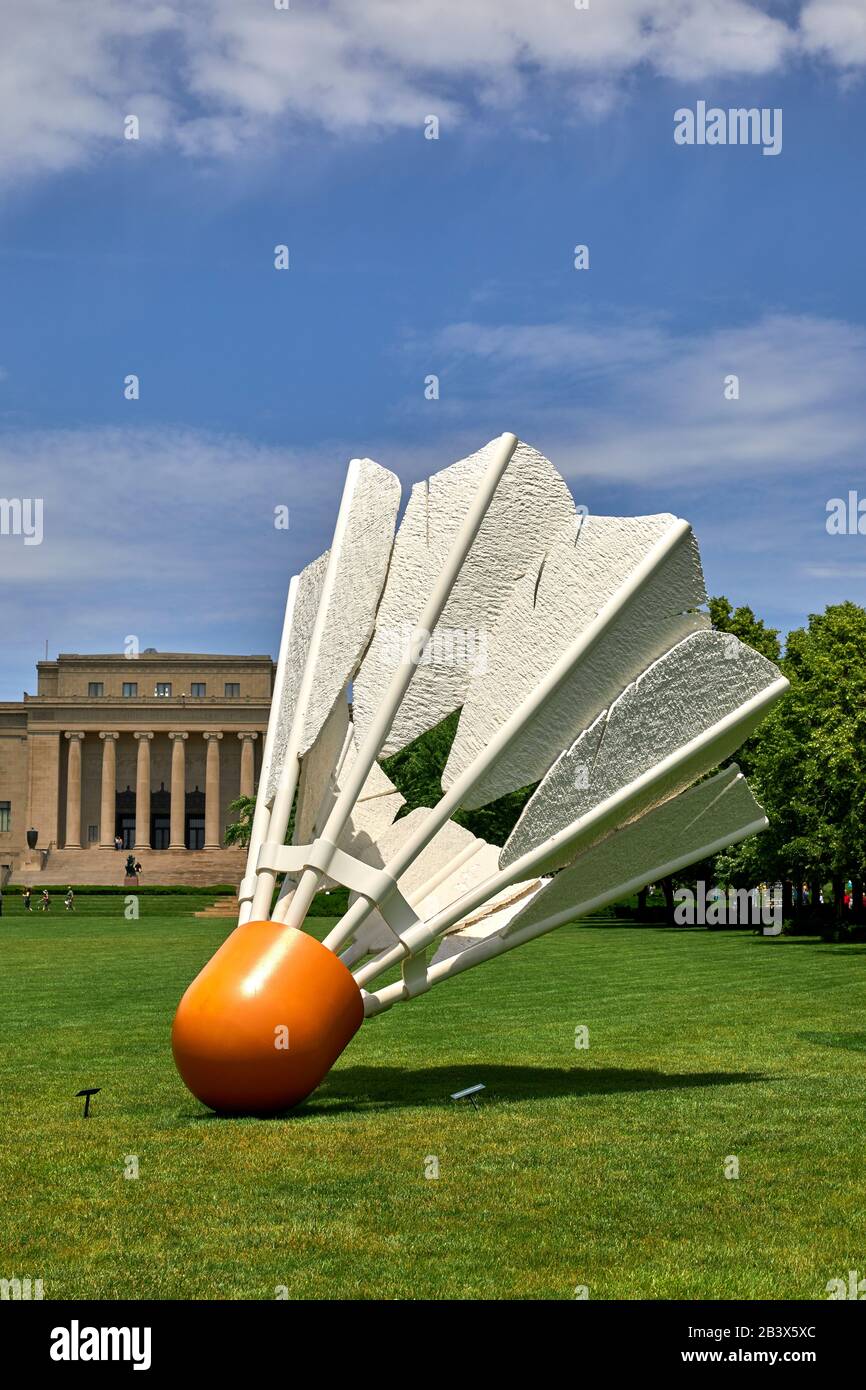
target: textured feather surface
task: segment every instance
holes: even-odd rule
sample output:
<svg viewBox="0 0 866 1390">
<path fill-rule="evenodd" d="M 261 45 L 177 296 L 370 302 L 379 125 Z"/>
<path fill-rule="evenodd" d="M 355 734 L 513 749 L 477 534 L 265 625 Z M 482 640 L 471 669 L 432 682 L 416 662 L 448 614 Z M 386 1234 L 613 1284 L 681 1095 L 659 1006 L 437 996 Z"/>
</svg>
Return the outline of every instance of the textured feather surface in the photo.
<svg viewBox="0 0 866 1390">
<path fill-rule="evenodd" d="M 406 801 L 378 764 L 374 763 L 353 808 L 349 826 L 340 841 L 340 846 L 350 852 L 351 843 L 357 836 L 364 836 L 367 842 L 378 842 L 393 823 Z M 353 726 L 351 724 L 334 780 L 333 792 L 318 819 L 317 832 L 322 828 L 344 778 L 353 764 L 357 755 L 357 745 Z M 375 862 L 369 858 L 364 862 Z"/>
<path fill-rule="evenodd" d="M 566 484 L 542 455 L 521 443 L 504 473 L 443 611 L 428 654 L 412 679 L 380 756 L 395 752 L 462 705 L 460 722 L 443 777 L 445 788 L 470 778 L 498 737 L 504 748 L 464 794 L 462 805 L 477 808 L 520 786 L 540 782 L 502 851 L 449 820 L 440 826 L 400 875 L 399 888 L 422 922 L 461 916 L 438 951 L 437 962 L 477 945 L 482 952 L 602 897 L 612 901 L 623 884 L 654 877 L 666 863 L 693 858 L 763 819 L 741 776 L 731 771 L 686 792 L 693 782 L 733 752 L 764 716 L 761 693 L 780 694 L 785 684 L 775 666 L 731 637 L 708 630 L 705 590 L 696 543 L 686 524 L 669 514 L 634 518 L 588 517 L 579 522 Z M 307 567 L 297 581 L 268 787 L 272 797 L 282 771 L 290 735 L 300 763 L 294 842 L 308 844 L 320 834 L 419 618 L 500 440 L 414 487 L 397 539 L 392 538 L 400 487 L 393 475 L 368 460 L 352 462 L 332 551 Z M 397 820 L 405 801 L 378 764 L 373 764 L 340 839 L 340 849 L 376 868 L 385 867 L 439 821 L 427 807 Z M 394 946 L 394 935 L 375 908 L 364 921 L 333 935 L 347 962 Z M 495 887 L 499 868 L 507 870 L 530 851 L 535 859 L 520 882 Z M 351 681 L 357 736 L 349 721 L 347 686 Z"/>
<path fill-rule="evenodd" d="M 295 718 L 303 719 L 298 756 L 302 756 L 311 748 L 347 682 L 351 679 L 370 637 L 389 564 L 401 487 L 395 475 L 369 459 L 352 461 L 347 481 L 348 511 L 321 573 L 318 568 L 298 596 L 298 639 L 292 645 L 293 678 L 284 685 L 267 796 L 275 793 L 285 758 L 290 729 Z M 298 696 L 308 656 L 315 664 L 306 709 L 297 709 Z M 310 650 L 320 604 L 325 603 L 321 636 L 315 651 Z"/>
<path fill-rule="evenodd" d="M 711 736 L 705 745 L 689 753 L 682 765 L 650 779 L 615 809 L 616 817 L 621 823 L 670 798 L 734 752 L 763 717 L 763 712 L 716 734 L 713 728 L 782 677 L 776 666 L 728 634 L 706 631 L 692 634 L 654 664 L 557 759 L 525 807 L 502 852 L 500 862 L 505 867 L 574 824 L 633 783 L 700 736 Z M 536 866 L 538 872 L 560 867 L 574 857 L 573 845 L 555 851 Z M 594 839 L 610 827 L 603 820 L 593 830 Z"/>
<path fill-rule="evenodd" d="M 325 723 L 315 744 L 301 761 L 292 844 L 305 845 L 312 843 L 321 832 L 340 789 L 342 779 L 358 754 L 345 698 L 338 701 Z M 339 840 L 339 848 L 370 864 L 382 868 L 383 861 L 377 845 L 405 803 L 405 799 L 378 765 L 374 764 L 362 788 L 349 821 Z M 336 882 L 325 875 L 322 886 L 329 890 Z"/>
<path fill-rule="evenodd" d="M 538 577 L 530 575 L 517 585 L 490 641 L 488 668 L 471 682 L 442 781 L 446 790 L 483 753 L 493 737 L 596 618 L 599 611 L 630 578 L 652 549 L 680 523 L 670 514 L 632 519 L 587 517 L 576 544 L 553 546 Z M 586 654 L 574 661 L 569 673 L 461 801 L 470 810 L 542 778 L 558 755 L 639 673 L 689 633 L 709 625 L 707 616 L 694 611 L 706 598 L 698 550 L 691 532 L 686 532 L 633 594 L 624 608 L 606 623 L 602 634 Z"/>
<path fill-rule="evenodd" d="M 457 928 L 443 937 L 431 961 L 431 965 L 448 959 L 496 935 L 504 935 L 509 926 L 544 890 L 545 880 L 536 880 L 516 887 L 507 901 L 480 914 L 476 914 L 469 922 Z"/>
<path fill-rule="evenodd" d="M 452 821 L 448 821 L 419 854 L 398 882 L 400 890 L 422 922 L 449 905 L 475 886 L 493 875 L 497 871 L 499 850 Z M 365 853 L 363 845 L 354 851 L 367 862 L 381 867 L 419 827 L 430 813 L 429 808 L 418 808 L 397 821 Z M 374 910 L 356 933 L 355 945 L 344 959 L 351 964 L 364 955 L 392 945 L 394 938 L 380 914 Z M 489 899 L 481 915 L 494 910 L 499 905 L 523 897 L 530 885 L 522 883 L 501 889 Z"/>
<path fill-rule="evenodd" d="M 673 862 L 697 863 L 717 842 L 733 843 L 760 825 L 765 816 L 736 766 L 731 766 L 712 778 L 676 796 L 625 827 L 611 833 L 530 894 L 508 907 L 447 934 L 441 943 L 431 964 L 450 959 L 493 937 L 519 936 L 522 932 L 578 916 L 605 901 L 610 902 L 661 876 Z"/>
<path fill-rule="evenodd" d="M 574 537 L 578 519 L 565 481 L 540 453 L 521 442 L 508 465 L 434 633 L 427 656 L 414 675 L 383 750 L 384 755 L 397 751 L 462 705 L 472 675 L 486 659 L 485 643 L 516 582 L 531 571 L 534 575 L 545 552 L 558 537 Z M 477 452 L 414 486 L 396 539 L 373 638 L 353 687 L 354 714 L 360 740 L 376 711 L 491 458 L 500 441 L 496 439 Z"/>
<path fill-rule="evenodd" d="M 573 910 L 634 880 L 653 881 L 667 864 L 686 855 L 691 863 L 706 857 L 707 847 L 722 839 L 739 840 L 744 829 L 762 820 L 764 813 L 735 765 L 662 804 L 622 829 L 612 832 L 558 874 L 511 923 L 514 932 L 565 910 Z"/>
<path fill-rule="evenodd" d="M 349 707 L 344 691 L 323 725 L 315 742 L 301 760 L 294 825 L 293 844 L 308 845 L 314 837 L 321 810 L 332 802 L 335 782 L 334 770 L 340 759 L 346 740 L 349 727 Z"/>
<path fill-rule="evenodd" d="M 288 645 L 284 677 L 278 706 L 272 706 L 270 719 L 274 724 L 273 748 L 266 790 L 267 801 L 271 801 L 276 791 L 284 762 L 289 735 L 297 704 L 299 691 L 308 654 L 315 620 L 321 602 L 325 575 L 330 552 L 326 551 L 303 569 L 298 577 L 298 587 Z"/>
</svg>

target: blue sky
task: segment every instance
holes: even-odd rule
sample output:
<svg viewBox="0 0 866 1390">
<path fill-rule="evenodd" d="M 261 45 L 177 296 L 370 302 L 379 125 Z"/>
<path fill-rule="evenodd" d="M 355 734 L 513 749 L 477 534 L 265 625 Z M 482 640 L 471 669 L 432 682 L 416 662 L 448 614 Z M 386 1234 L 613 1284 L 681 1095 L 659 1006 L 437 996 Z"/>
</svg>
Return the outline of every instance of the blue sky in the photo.
<svg viewBox="0 0 866 1390">
<path fill-rule="evenodd" d="M 0 535 L 4 643 L 0 644 L 0 698 L 19 699 L 43 650 L 120 650 L 127 633 L 160 650 L 275 651 L 288 577 L 327 546 L 347 459 L 368 454 L 411 483 L 510 428 L 547 454 L 591 510 L 628 513 L 674 510 L 695 524 L 711 593 L 723 592 L 786 631 L 829 602 L 865 599 L 866 537 L 827 535 L 826 501 L 866 487 L 866 300 L 863 275 L 866 4 L 861 0 L 791 2 L 593 0 L 583 13 L 561 0 L 332 4 L 246 0 L 204 5 L 6 2 L 0 15 L 0 277 L 0 497 L 44 497 L 43 544 Z M 703 100 L 711 106 L 783 109 L 783 149 L 775 158 L 752 146 L 676 146 L 673 112 Z M 127 113 L 140 115 L 140 140 L 121 138 Z M 573 269 L 574 244 L 590 246 L 590 270 Z M 290 271 L 273 269 L 275 244 L 290 246 Z M 141 399 L 124 400 L 123 378 L 138 373 Z M 740 376 L 740 400 L 724 400 L 726 374 Z M 291 508 L 289 532 L 274 530 L 275 506 Z M 439 375 L 440 399 L 424 399 L 424 378 Z M 427 115 L 439 116 L 439 140 L 423 138 Z"/>
</svg>

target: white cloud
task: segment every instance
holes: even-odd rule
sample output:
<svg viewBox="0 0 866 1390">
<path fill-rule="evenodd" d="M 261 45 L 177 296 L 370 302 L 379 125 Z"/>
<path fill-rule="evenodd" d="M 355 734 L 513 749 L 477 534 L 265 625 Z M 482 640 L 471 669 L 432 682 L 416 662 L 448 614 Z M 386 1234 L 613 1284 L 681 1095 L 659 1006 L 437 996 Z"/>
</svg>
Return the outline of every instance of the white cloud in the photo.
<svg viewBox="0 0 866 1390">
<path fill-rule="evenodd" d="M 308 517 L 330 497 L 330 484 L 347 462 L 339 454 L 310 461 L 299 453 L 256 444 L 244 438 L 179 428 L 126 429 L 108 427 L 10 432 L 0 435 L 0 467 L 5 495 L 43 498 L 45 538 L 41 546 L 22 547 L 10 536 L 0 543 L 0 581 L 8 585 L 51 586 L 62 579 L 93 582 L 109 598 L 113 581 L 153 582 L 170 586 L 208 574 L 208 584 L 219 574 L 227 552 L 236 557 L 251 555 L 273 534 L 273 508 L 281 504 L 301 508 Z"/>
<path fill-rule="evenodd" d="M 450 0 L 364 0 L 326 0 L 314 5 L 294 0 L 290 10 L 276 10 L 264 0 L 213 0 L 207 5 L 182 4 L 180 0 L 91 0 L 73 7 L 65 0 L 28 0 L 27 5 L 5 6 L 0 64 L 0 121 L 4 130 L 0 176 L 11 177 L 76 167 L 120 146 L 124 114 L 140 115 L 144 147 L 167 141 L 192 157 L 230 158 L 271 146 L 275 131 L 317 128 L 346 137 L 409 127 L 419 128 L 429 112 L 452 124 L 467 120 L 473 110 L 508 112 L 519 128 L 538 133 L 538 102 L 559 98 L 602 116 L 616 98 L 620 78 L 638 69 L 686 81 L 779 72 L 793 55 L 804 50 L 846 70 L 866 62 L 866 22 L 860 0 L 807 0 L 799 28 L 796 6 L 789 7 L 790 23 L 769 11 L 766 0 L 606 0 L 580 12 L 565 0 L 476 0 L 458 7 Z"/>
<path fill-rule="evenodd" d="M 630 368 L 656 359 L 666 351 L 666 335 L 651 323 L 607 326 L 601 331 L 590 327 L 559 324 L 521 325 L 486 325 L 464 322 L 448 326 L 436 336 L 436 349 L 457 357 L 470 356 L 543 370 L 577 367 L 583 373 L 615 367 L 619 369 Z"/>
<path fill-rule="evenodd" d="M 116 0 L 87 0 L 87 4 L 72 7 L 61 0 L 29 0 L 26 5 L 4 5 L 0 61 L 0 121 L 3 131 L 0 173 L 21 177 L 33 172 L 51 172 L 77 166 L 122 137 L 123 116 L 131 112 L 153 116 L 160 139 L 166 134 L 169 106 L 159 87 L 161 82 L 151 41 L 177 25 L 177 15 L 170 5 L 159 3 L 128 5 Z"/>
<path fill-rule="evenodd" d="M 689 481 L 764 477 L 841 465 L 866 454 L 866 412 L 861 389 L 866 370 L 866 328 L 818 317 L 777 314 L 744 326 L 677 334 L 657 322 L 510 325 L 456 324 L 441 331 L 425 349 L 427 360 L 438 355 L 448 395 L 456 410 L 488 418 L 493 401 L 507 401 L 510 417 L 498 424 L 538 443 L 564 471 L 577 470 L 583 477 L 637 481 L 681 478 Z M 739 376 L 739 400 L 725 399 L 724 380 L 731 375 Z"/>
<path fill-rule="evenodd" d="M 826 499 L 858 486 L 866 444 L 866 329 L 818 317 L 778 315 L 739 327 L 679 334 L 663 323 L 634 319 L 613 324 L 453 325 L 427 341 L 443 358 L 452 411 L 443 414 L 444 400 L 392 423 L 391 435 L 363 446 L 408 485 L 510 427 L 546 453 L 569 480 L 577 499 L 606 512 L 677 510 L 696 522 L 711 590 L 800 621 L 807 609 L 853 594 L 862 576 L 857 540 L 826 534 Z M 0 652 L 0 698 L 15 698 L 47 636 L 51 649 L 119 650 L 128 632 L 159 649 L 274 651 L 289 577 L 328 545 L 345 466 L 360 441 L 338 441 L 306 454 L 196 430 L 104 428 L 31 431 L 0 434 L 0 474 L 5 495 L 44 498 L 44 540 L 28 547 L 19 536 L 0 536 L 0 569 L 6 641 Z M 730 371 L 740 375 L 741 400 L 724 401 L 721 382 Z M 290 508 L 289 532 L 274 529 L 274 507 Z"/>
<path fill-rule="evenodd" d="M 866 8 L 862 0 L 808 0 L 801 14 L 801 27 L 803 44 L 807 52 L 817 54 L 843 69 L 866 65 Z"/>
<path fill-rule="evenodd" d="M 600 512 L 619 514 L 672 510 L 695 524 L 710 593 L 726 593 L 735 603 L 748 603 L 783 629 L 802 624 L 805 614 L 846 598 L 862 601 L 862 538 L 832 537 L 826 531 L 826 500 L 860 486 L 866 454 L 866 400 L 861 389 L 866 369 L 866 328 L 816 316 L 775 314 L 741 326 L 677 332 L 667 322 L 636 317 L 609 322 L 583 318 L 575 324 L 455 324 L 435 334 L 417 335 L 406 347 L 417 371 L 434 361 L 442 374 L 443 400 L 407 408 L 403 420 L 425 444 L 401 451 L 403 467 L 422 477 L 424 464 L 440 465 L 506 428 L 540 448 L 566 477 L 577 500 Z M 725 401 L 722 382 L 731 372 L 740 376 L 740 400 Z M 429 437 L 435 409 L 438 437 Z"/>
<path fill-rule="evenodd" d="M 803 573 L 810 577 L 825 580 L 851 580 L 861 581 L 866 579 L 866 562 L 837 563 L 817 564 L 807 564 L 803 566 Z"/>
<path fill-rule="evenodd" d="M 327 545 L 335 492 L 339 489 L 348 456 L 325 449 L 315 458 L 233 437 L 172 428 L 132 430 L 105 428 L 31 431 L 0 435 L 0 472 L 5 497 L 43 499 L 43 539 L 40 545 L 25 545 L 22 536 L 0 534 L 0 572 L 5 638 L 0 657 L 0 682 L 6 673 L 12 699 L 32 658 L 19 653 L 48 636 L 54 649 L 120 650 L 126 633 L 139 634 L 147 645 L 176 650 L 272 650 L 290 575 Z M 289 530 L 274 528 L 274 507 L 289 506 Z"/>
</svg>

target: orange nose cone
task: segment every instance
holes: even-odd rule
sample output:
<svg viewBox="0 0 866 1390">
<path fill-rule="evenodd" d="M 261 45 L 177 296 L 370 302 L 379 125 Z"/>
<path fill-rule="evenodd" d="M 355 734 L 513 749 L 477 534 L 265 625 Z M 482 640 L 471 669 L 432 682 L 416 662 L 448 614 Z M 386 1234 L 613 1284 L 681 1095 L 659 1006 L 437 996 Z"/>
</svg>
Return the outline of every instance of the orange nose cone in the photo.
<svg viewBox="0 0 866 1390">
<path fill-rule="evenodd" d="M 272 1114 L 298 1104 L 316 1088 L 360 1026 L 364 1013 L 360 991 L 349 971 L 335 955 L 308 934 L 272 921 L 255 921 L 240 926 L 232 933 L 188 988 L 179 1005 L 171 1032 L 175 1062 L 186 1085 L 201 1102 L 222 1113 Z"/>
</svg>

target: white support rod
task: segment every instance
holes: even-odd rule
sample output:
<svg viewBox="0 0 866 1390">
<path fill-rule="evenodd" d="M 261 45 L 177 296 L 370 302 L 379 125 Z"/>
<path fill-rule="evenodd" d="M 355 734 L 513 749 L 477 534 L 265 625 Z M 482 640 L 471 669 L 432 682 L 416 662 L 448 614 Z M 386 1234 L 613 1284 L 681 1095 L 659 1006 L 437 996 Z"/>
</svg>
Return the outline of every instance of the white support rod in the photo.
<svg viewBox="0 0 866 1390">
<path fill-rule="evenodd" d="M 460 805 L 467 794 L 561 685 L 579 661 L 585 658 L 628 604 L 664 562 L 690 529 L 686 521 L 681 520 L 663 535 L 586 628 L 564 651 L 545 676 L 503 724 L 474 760 L 455 781 L 415 832 L 395 854 L 385 868 L 396 881 Z M 338 952 L 357 930 L 374 905 L 359 897 L 323 942 L 330 949 Z M 425 883 L 417 895 L 420 901 L 429 889 Z"/>
<path fill-rule="evenodd" d="M 488 847 L 484 840 L 476 839 L 468 844 L 460 851 L 441 865 L 440 869 L 434 873 L 418 888 L 406 893 L 407 900 L 413 907 L 421 904 L 425 898 L 472 859 Z"/>
<path fill-rule="evenodd" d="M 283 878 L 277 898 L 271 913 L 271 920 L 278 922 L 287 922 L 292 899 L 303 876 L 303 871 L 298 881 L 285 874 Z"/>
<path fill-rule="evenodd" d="M 326 568 L 320 600 L 314 621 L 279 783 L 274 799 L 268 829 L 268 838 L 281 844 L 285 837 L 299 775 L 299 759 L 306 717 L 332 598 L 340 565 L 342 544 L 349 522 L 361 460 L 353 459 L 349 464 Z M 251 915 L 257 920 L 267 920 L 270 915 L 276 876 L 272 871 L 263 870 L 258 873 Z"/>
<path fill-rule="evenodd" d="M 581 841 L 604 832 L 606 827 L 619 823 L 644 790 L 662 781 L 728 732 L 760 716 L 788 687 L 788 681 L 783 677 L 773 682 L 715 724 L 679 748 L 574 822 L 467 892 L 425 923 L 420 923 L 403 934 L 403 944 L 390 948 L 359 969 L 354 975 L 357 984 L 364 987 L 408 956 L 417 954 L 500 890 L 531 876 L 557 851 L 569 849 L 577 850 Z"/>
<path fill-rule="evenodd" d="M 287 874 L 283 877 L 278 894 L 270 915 L 272 921 L 281 922 L 285 921 L 288 914 L 291 896 L 297 885 L 296 881 Z"/>
<path fill-rule="evenodd" d="M 287 669 L 288 651 L 300 576 L 295 575 L 290 581 L 287 598 L 267 730 L 265 738 L 253 820 L 250 835 L 243 885 L 240 894 L 239 926 L 250 920 L 254 890 L 246 887 L 254 876 L 259 851 L 266 838 L 271 815 L 266 795 Z"/>
<path fill-rule="evenodd" d="M 297 880 L 285 874 L 275 903 L 272 910 L 271 919 L 276 922 L 285 922 L 288 915 L 291 897 L 297 886 Z M 331 776 L 332 782 L 323 794 L 322 802 L 314 820 L 314 827 L 320 824 L 325 803 L 333 794 L 333 785 L 339 785 L 342 768 L 352 741 L 352 727 L 350 722 L 344 743 Z M 393 791 L 386 790 L 377 795 L 392 795 Z M 340 699 L 347 697 L 348 685 Z"/>
<path fill-rule="evenodd" d="M 488 847 L 484 842 L 479 840 L 470 843 L 444 864 L 438 873 L 431 876 L 423 886 L 423 892 L 413 890 L 405 894 L 405 898 L 410 908 L 417 911 L 425 896 L 435 890 L 439 885 L 456 872 L 475 856 Z M 352 949 L 350 942 L 340 954 L 340 959 L 345 960 L 345 952 Z"/>
<path fill-rule="evenodd" d="M 321 838 L 336 844 L 343 832 L 360 793 L 388 735 L 395 716 L 479 530 L 501 479 L 517 447 L 518 441 L 514 434 L 505 433 L 501 437 L 454 539 L 446 560 L 414 629 L 410 641 L 366 734 L 321 834 Z M 322 876 L 320 871 L 309 869 L 303 873 L 285 918 L 288 925 L 300 928 Z"/>
<path fill-rule="evenodd" d="M 287 748 L 280 780 L 269 818 L 268 837 L 280 843 L 284 840 L 299 777 L 300 761 L 297 755 L 297 739 L 291 738 Z M 276 874 L 269 870 L 258 870 L 257 882 L 248 920 L 265 921 L 270 917 Z"/>
<path fill-rule="evenodd" d="M 677 857 L 589 899 L 562 910 L 524 928 L 511 932 L 496 933 L 461 952 L 429 967 L 426 978 L 431 986 L 526 943 L 569 922 L 617 902 L 642 888 L 646 884 L 679 872 L 690 865 L 720 852 L 746 838 L 766 829 L 769 823 L 766 817 L 761 817 L 728 835 L 720 837 L 700 849 Z M 402 980 L 368 995 L 365 1001 L 365 1015 L 371 1016 L 383 1011 L 406 997 Z"/>
<path fill-rule="evenodd" d="M 276 901 L 271 912 L 271 920 L 278 922 L 285 922 L 288 916 L 292 896 L 297 887 L 298 880 L 286 873 L 283 878 Z M 326 803 L 333 797 L 333 780 L 338 777 L 339 769 L 344 759 L 348 741 L 351 737 L 351 724 L 349 724 L 349 733 L 339 755 L 328 786 L 324 790 L 313 823 L 314 827 L 320 824 Z M 338 699 L 348 702 L 348 682 Z M 297 826 L 294 834 L 297 835 Z M 313 828 L 314 838 L 316 833 Z"/>
</svg>

